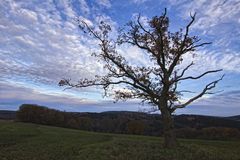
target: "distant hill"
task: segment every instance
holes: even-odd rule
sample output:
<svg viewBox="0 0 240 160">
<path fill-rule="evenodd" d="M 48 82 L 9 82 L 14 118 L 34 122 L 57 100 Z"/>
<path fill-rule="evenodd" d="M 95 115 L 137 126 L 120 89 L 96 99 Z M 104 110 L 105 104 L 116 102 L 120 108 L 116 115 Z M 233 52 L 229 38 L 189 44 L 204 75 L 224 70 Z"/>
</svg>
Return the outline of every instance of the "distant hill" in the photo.
<svg viewBox="0 0 240 160">
<path fill-rule="evenodd" d="M 239 121 L 240 121 L 240 115 L 235 115 L 237 116 L 225 117 L 228 119 Z"/>
<path fill-rule="evenodd" d="M 224 127 L 235 128 L 240 129 L 240 115 L 228 117 L 217 117 L 213 116 L 195 115 L 188 115 L 184 114 L 182 115 L 175 115 L 174 120 L 175 118 L 175 127 L 178 128 L 187 128 L 185 127 L 196 128 L 217 127 Z M 74 117 L 87 117 L 93 120 L 97 121 L 105 119 L 112 120 L 121 119 L 125 121 L 138 120 L 144 121 L 144 123 L 151 125 L 158 125 L 159 127 L 159 121 L 161 124 L 161 117 L 157 114 L 149 114 L 141 112 L 119 111 L 109 111 L 105 112 L 98 113 L 86 112 L 64 112 L 71 115 Z M 12 120 L 16 119 L 16 111 L 0 110 L 0 119 Z"/>
<path fill-rule="evenodd" d="M 162 119 L 159 114 L 149 114 L 141 112 L 117 111 L 112 111 L 99 113 L 79 112 L 65 112 L 53 109 L 48 108 L 44 106 L 40 106 L 33 104 L 24 104 L 19 107 L 19 111 L 16 112 L 12 111 L 0 111 L 0 119 L 17 119 L 18 121 L 34 123 L 76 129 L 99 132 L 117 133 L 126 134 L 136 134 L 140 135 L 161 136 L 163 135 L 163 128 Z M 231 139 L 240 139 L 240 122 L 237 118 L 237 116 L 231 117 L 220 117 L 197 115 L 174 115 L 175 125 L 175 129 L 177 137 L 184 138 L 216 139 L 222 139 L 220 140 Z"/>
<path fill-rule="evenodd" d="M 0 111 L 0 119 L 11 120 L 17 119 L 16 118 L 16 111 L 1 110 Z"/>
<path fill-rule="evenodd" d="M 240 129 L 240 121 L 237 120 L 233 118 L 229 117 L 217 117 L 213 116 L 195 115 L 177 115 L 179 116 L 175 116 L 175 126 L 179 128 L 187 127 L 194 128 L 198 128 L 215 127 L 223 127 L 236 128 Z"/>
<path fill-rule="evenodd" d="M 225 127 L 236 128 L 240 129 L 240 114 L 239 116 L 227 117 L 205 116 L 206 115 L 188 115 L 184 114 L 182 115 L 175 115 L 174 117 L 175 123 L 175 127 L 178 128 L 183 128 L 187 127 L 194 128 L 217 127 Z M 132 120 L 154 121 L 161 121 L 161 118 L 159 114 L 150 114 L 139 112 L 119 111 L 109 111 L 107 112 L 97 113 L 93 113 L 83 112 L 85 113 L 72 112 L 72 114 L 82 117 L 82 116 L 86 116 L 93 119 L 101 119 L 105 118 L 114 119 L 120 117 L 124 117 L 125 119 Z"/>
</svg>

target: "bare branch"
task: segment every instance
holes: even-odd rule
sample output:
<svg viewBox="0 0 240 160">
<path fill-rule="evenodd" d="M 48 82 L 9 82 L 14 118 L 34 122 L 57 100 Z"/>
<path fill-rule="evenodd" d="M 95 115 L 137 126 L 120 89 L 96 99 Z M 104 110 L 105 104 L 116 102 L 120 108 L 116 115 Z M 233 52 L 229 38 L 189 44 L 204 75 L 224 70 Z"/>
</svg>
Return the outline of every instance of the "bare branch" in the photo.
<svg viewBox="0 0 240 160">
<path fill-rule="evenodd" d="M 192 91 L 187 90 L 181 90 L 176 92 L 181 93 L 197 93 Z"/>
<path fill-rule="evenodd" d="M 140 21 L 141 16 L 139 13 L 137 20 L 137 22 L 140 28 L 146 33 L 156 42 L 156 40 L 154 36 L 151 32 L 144 28 L 141 22 Z"/>
<path fill-rule="evenodd" d="M 201 46 L 212 44 L 212 42 L 204 42 L 206 43 L 197 44 L 199 45 L 195 45 L 191 48 L 203 47 Z"/>
<path fill-rule="evenodd" d="M 169 68 L 169 74 L 171 74 L 174 68 L 178 62 L 180 58 L 184 53 L 184 52 L 183 50 L 186 45 L 186 43 L 189 33 L 190 26 L 192 25 L 195 20 L 196 13 L 195 12 L 193 16 L 191 15 L 190 14 L 191 20 L 186 27 L 186 29 L 183 41 L 182 40 L 181 46 L 176 57 L 175 58 Z"/>
<path fill-rule="evenodd" d="M 85 26 L 86 28 L 88 30 L 83 32 L 88 32 L 94 36 L 96 38 L 101 41 L 103 41 L 99 35 L 84 21 L 82 20 L 78 22 L 83 24 L 82 25 L 80 24 L 79 23 L 79 27 L 84 30 Z"/>
<path fill-rule="evenodd" d="M 187 67 L 183 69 L 183 70 L 179 76 L 176 76 L 176 79 L 173 80 L 176 80 L 182 77 L 185 73 L 194 63 L 192 61 Z"/>
<path fill-rule="evenodd" d="M 160 35 L 161 49 L 160 53 L 162 58 L 162 63 L 164 67 L 163 71 L 166 72 L 165 65 L 165 60 L 164 49 L 163 38 L 163 34 L 160 28 L 159 30 L 158 30 Z M 164 24 L 163 23 L 164 18 L 165 19 L 167 13 L 167 9 L 165 7 L 164 11 L 163 16 L 162 14 L 160 25 Z M 160 60 L 161 59 L 157 60 L 160 61 Z M 160 59 L 160 56 L 159 57 Z"/>
<path fill-rule="evenodd" d="M 196 77 L 190 76 L 182 78 L 175 79 L 177 80 L 175 81 L 180 81 L 190 79 L 198 79 L 208 74 L 222 71 L 222 69 L 218 69 L 220 70 L 213 70 L 205 72 L 202 74 Z"/>
<path fill-rule="evenodd" d="M 174 110 L 178 108 L 183 108 L 187 106 L 189 104 L 198 99 L 204 95 L 207 94 L 208 91 L 216 87 L 216 84 L 223 79 L 224 75 L 219 79 L 214 81 L 206 85 L 204 89 L 203 89 L 201 93 L 194 97 L 190 99 L 186 102 L 183 104 L 179 105 L 175 105 L 172 109 Z"/>
<path fill-rule="evenodd" d="M 202 43 L 196 45 L 192 45 L 196 42 L 191 43 L 189 46 L 191 47 L 188 47 L 182 51 L 183 54 L 187 52 L 192 51 L 199 47 L 202 47 L 206 45 L 212 44 L 212 42 L 208 42 Z"/>
</svg>

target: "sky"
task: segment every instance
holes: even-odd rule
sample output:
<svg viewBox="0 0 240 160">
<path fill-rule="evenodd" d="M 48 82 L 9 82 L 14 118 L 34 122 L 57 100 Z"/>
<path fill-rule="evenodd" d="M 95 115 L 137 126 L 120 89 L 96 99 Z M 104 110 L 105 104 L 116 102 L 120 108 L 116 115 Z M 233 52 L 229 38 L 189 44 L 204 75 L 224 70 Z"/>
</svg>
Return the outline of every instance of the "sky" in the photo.
<svg viewBox="0 0 240 160">
<path fill-rule="evenodd" d="M 98 24 L 102 20 L 110 24 L 113 30 L 113 34 L 117 34 L 117 30 L 135 17 L 140 13 L 143 21 L 155 16 L 160 16 L 166 7 L 170 21 L 170 31 L 176 31 L 180 28 L 184 28 L 190 20 L 190 13 L 197 12 L 196 19 L 189 34 L 198 36 L 204 41 L 213 43 L 196 51 L 196 55 L 193 60 L 195 64 L 191 71 L 187 73 L 196 75 L 205 71 L 215 69 L 224 69 L 221 73 L 207 76 L 201 80 L 182 83 L 181 88 L 186 88 L 193 91 L 200 91 L 207 83 L 217 79 L 223 74 L 226 74 L 224 78 L 217 86 L 214 91 L 218 93 L 211 95 L 207 95 L 185 108 L 176 111 L 176 114 L 198 114 L 220 116 L 240 115 L 240 0 L 234 0 L 133 0 L 22 0 L 0 0 L 0 110 L 17 110 L 20 104 L 26 103 L 42 105 L 61 110 L 69 111 L 84 112 L 118 111 L 122 110 L 135 111 L 140 111 L 150 108 L 147 104 L 141 105 L 138 100 L 131 100 L 124 102 L 113 103 L 112 97 L 102 97 L 102 91 L 98 88 L 91 88 L 64 90 L 57 84 L 63 78 L 71 78 L 74 82 L 81 78 L 90 78 L 96 74 L 105 72 L 101 63 L 91 56 L 92 52 L 98 51 L 98 42 L 87 36 L 81 32 L 76 23 L 76 19 L 80 19 L 84 20 L 93 26 Z M 119 52 L 123 54 L 131 62 L 143 65 L 147 63 L 141 50 L 132 46 L 118 48 Z M 184 57 L 183 66 L 188 64 L 192 61 L 192 57 Z M 191 98 L 192 95 L 186 95 L 181 99 Z"/>
</svg>

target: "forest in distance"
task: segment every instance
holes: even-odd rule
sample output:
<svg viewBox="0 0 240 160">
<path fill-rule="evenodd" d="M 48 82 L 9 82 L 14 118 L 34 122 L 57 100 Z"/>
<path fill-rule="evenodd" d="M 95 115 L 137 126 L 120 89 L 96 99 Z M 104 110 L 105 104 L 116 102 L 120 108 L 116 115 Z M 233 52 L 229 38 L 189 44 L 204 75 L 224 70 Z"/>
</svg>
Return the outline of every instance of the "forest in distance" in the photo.
<svg viewBox="0 0 240 160">
<path fill-rule="evenodd" d="M 47 125 L 69 128 L 98 132 L 125 134 L 147 135 L 152 136 L 162 136 L 163 132 L 162 121 L 160 114 L 150 114 L 139 112 L 117 111 L 112 111 L 99 113 L 77 112 L 66 112 L 48 108 L 48 107 L 30 104 L 22 104 L 17 112 L 12 111 L 0 111 L 0 119 L 12 119 L 16 121 L 26 122 Z M 178 138 L 186 138 L 209 139 L 217 140 L 234 139 L 240 139 L 240 116 L 226 117 L 218 117 L 195 115 L 174 115 L 175 125 L 175 131 Z"/>
</svg>

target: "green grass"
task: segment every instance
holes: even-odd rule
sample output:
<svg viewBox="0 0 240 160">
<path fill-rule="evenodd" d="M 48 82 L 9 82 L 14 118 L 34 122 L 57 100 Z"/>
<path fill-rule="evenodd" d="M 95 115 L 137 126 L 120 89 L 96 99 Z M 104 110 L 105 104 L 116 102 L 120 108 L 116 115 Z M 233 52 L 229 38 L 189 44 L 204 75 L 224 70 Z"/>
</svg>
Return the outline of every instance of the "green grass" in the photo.
<svg viewBox="0 0 240 160">
<path fill-rule="evenodd" d="M 154 137 L 111 134 L 96 133 L 48 126 L 8 121 L 0 121 L 0 160 L 94 160 L 156 160 L 232 160 L 240 160 L 240 141 L 217 141 L 195 140 L 186 140 L 184 139 L 180 140 L 180 146 L 175 149 L 164 149 L 162 146 L 162 138 Z"/>
</svg>

